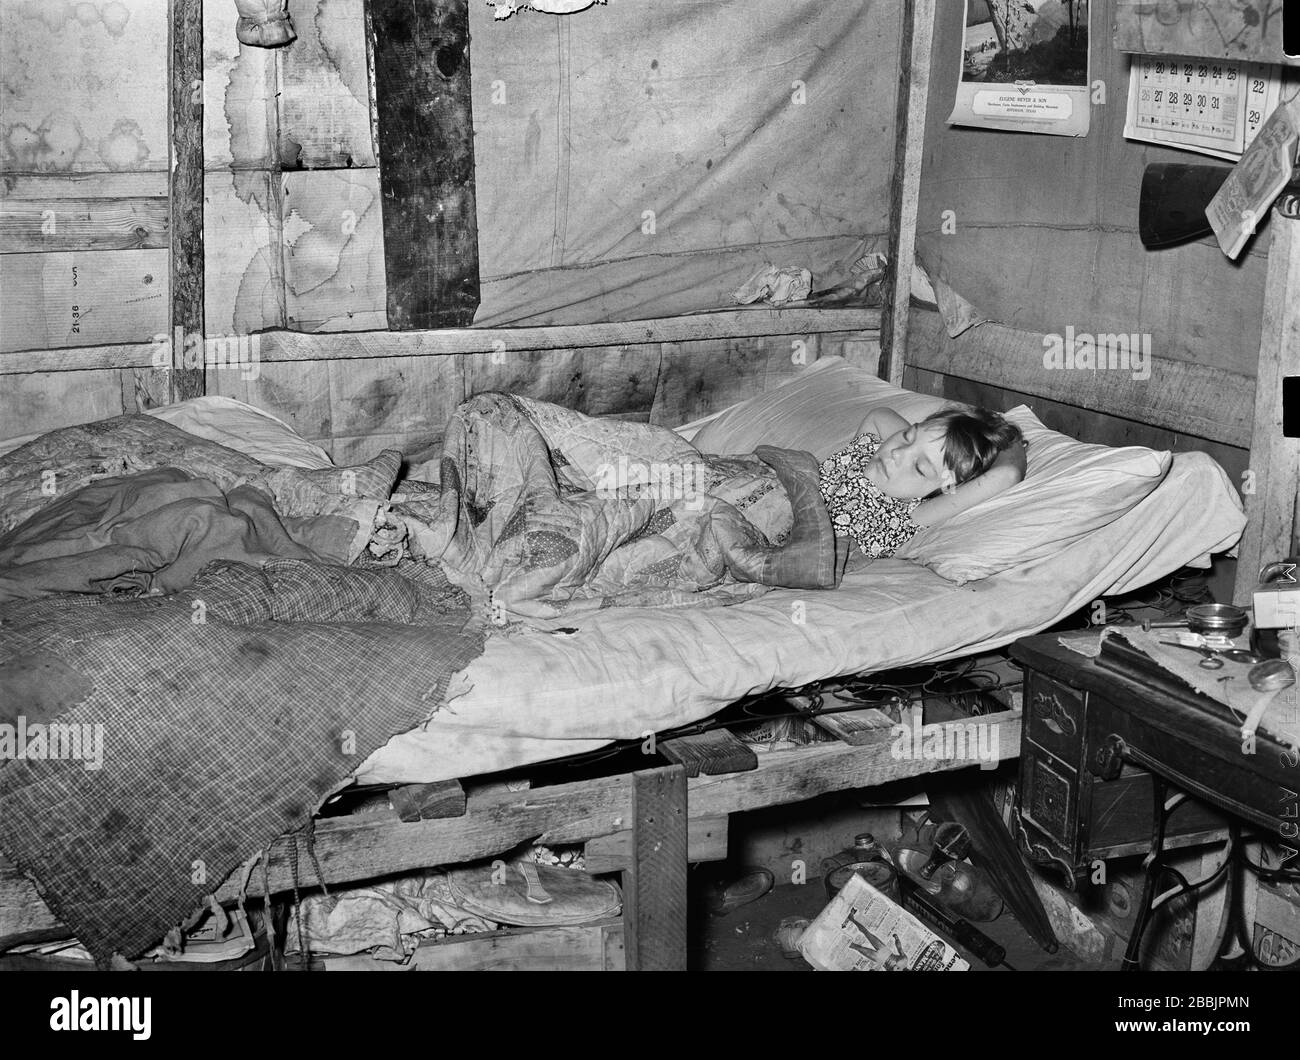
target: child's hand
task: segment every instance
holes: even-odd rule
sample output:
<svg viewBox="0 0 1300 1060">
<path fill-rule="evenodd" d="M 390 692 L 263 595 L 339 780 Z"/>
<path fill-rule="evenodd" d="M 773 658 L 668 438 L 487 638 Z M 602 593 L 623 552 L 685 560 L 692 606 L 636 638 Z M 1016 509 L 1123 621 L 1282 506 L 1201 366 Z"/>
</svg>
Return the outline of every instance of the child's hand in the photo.
<svg viewBox="0 0 1300 1060">
<path fill-rule="evenodd" d="M 1014 486 L 1024 479 L 1026 467 L 1025 444 L 1013 444 L 1000 454 L 986 471 L 938 497 L 931 498 L 921 502 L 911 516 L 913 522 L 921 526 L 932 525 L 946 521 L 966 510 Z"/>
</svg>

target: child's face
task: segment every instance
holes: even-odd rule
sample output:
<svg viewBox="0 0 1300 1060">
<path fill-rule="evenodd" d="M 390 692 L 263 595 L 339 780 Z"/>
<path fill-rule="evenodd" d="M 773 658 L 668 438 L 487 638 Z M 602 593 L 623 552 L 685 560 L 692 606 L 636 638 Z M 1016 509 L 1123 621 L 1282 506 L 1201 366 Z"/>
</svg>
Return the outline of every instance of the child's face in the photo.
<svg viewBox="0 0 1300 1060">
<path fill-rule="evenodd" d="M 900 499 L 916 499 L 925 497 L 939 490 L 951 489 L 955 483 L 953 474 L 944 464 L 944 428 L 940 425 L 914 424 L 884 440 L 868 465 L 868 476 L 886 495 Z"/>
</svg>

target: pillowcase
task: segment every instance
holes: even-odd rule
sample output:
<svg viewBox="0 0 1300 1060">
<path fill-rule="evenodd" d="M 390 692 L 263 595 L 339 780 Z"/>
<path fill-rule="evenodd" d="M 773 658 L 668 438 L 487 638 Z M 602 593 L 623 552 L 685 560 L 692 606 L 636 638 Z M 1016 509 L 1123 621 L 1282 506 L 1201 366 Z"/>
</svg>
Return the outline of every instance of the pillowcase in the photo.
<svg viewBox="0 0 1300 1060">
<path fill-rule="evenodd" d="M 1171 467 L 1172 454 L 1137 446 L 1116 448 L 1082 443 L 1045 427 L 1027 407 L 1019 406 L 1004 415 L 1020 428 L 1028 442 L 1026 479 L 945 523 L 923 529 L 895 553 L 895 558 L 912 560 L 959 584 L 987 577 L 1012 567 L 1058 555 L 1080 539 L 1123 516 L 1157 487 Z"/>
<path fill-rule="evenodd" d="M 299 435 L 291 426 L 269 412 L 230 397 L 209 395 L 149 410 L 146 414 L 163 420 L 189 433 L 246 454 L 265 464 L 316 469 L 333 467 L 333 462 L 324 450 Z"/>
<path fill-rule="evenodd" d="M 897 388 L 873 375 L 869 370 L 846 363 L 841 357 L 819 359 L 790 381 L 729 408 L 703 423 L 693 435 L 681 430 L 701 452 L 720 454 L 748 454 L 761 445 L 811 452 L 820 462 L 853 440 L 863 419 L 875 406 L 889 406 L 913 423 L 944 407 L 968 407 L 958 403 Z"/>
</svg>

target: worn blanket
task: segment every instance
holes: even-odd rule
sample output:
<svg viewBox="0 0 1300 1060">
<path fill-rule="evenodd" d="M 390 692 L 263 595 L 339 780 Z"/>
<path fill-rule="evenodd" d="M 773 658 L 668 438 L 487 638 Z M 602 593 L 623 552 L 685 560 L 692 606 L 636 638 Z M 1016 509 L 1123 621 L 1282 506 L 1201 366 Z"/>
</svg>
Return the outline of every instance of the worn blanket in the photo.
<svg viewBox="0 0 1300 1060">
<path fill-rule="evenodd" d="M 358 526 L 352 519 L 331 515 L 280 518 L 268 494 L 251 486 L 239 486 L 225 494 L 207 479 L 192 478 L 179 468 L 164 468 L 128 476 L 98 480 L 50 504 L 0 540 L 0 603 L 63 592 L 96 593 L 129 591 L 170 592 L 187 587 L 207 564 L 215 560 L 239 560 L 258 565 L 279 557 L 346 564 Z"/>
<path fill-rule="evenodd" d="M 459 407 L 446 430 L 439 493 L 408 498 L 393 509 L 408 520 L 413 551 L 490 594 L 496 613 L 548 618 L 617 605 L 700 606 L 734 603 L 772 587 L 831 588 L 837 583 L 835 540 L 817 485 L 817 464 L 810 455 L 764 447 L 752 456 L 721 457 L 702 454 L 672 431 L 652 426 L 590 417 L 551 404 L 491 392 L 477 396 Z"/>
<path fill-rule="evenodd" d="M 313 469 L 270 466 L 219 444 L 197 437 L 154 417 L 133 414 L 59 429 L 45 434 L 0 457 L 0 534 L 9 532 L 56 501 L 98 480 L 171 467 L 214 483 L 222 492 L 249 485 L 268 494 L 281 518 L 334 515 L 354 520 L 357 531 L 349 550 L 349 560 L 359 555 L 367 542 L 379 504 L 388 497 L 401 466 L 401 453 L 387 449 L 365 464 L 354 467 Z"/>
<path fill-rule="evenodd" d="M 369 570 L 287 560 L 264 565 L 213 564 L 186 591 L 168 596 L 131 598 L 65 594 L 0 606 L 0 756 L 0 849 L 37 883 L 52 909 L 101 962 L 117 951 L 130 958 L 158 942 L 250 855 L 279 835 L 304 824 L 322 800 L 394 734 L 410 729 L 443 703 L 449 679 L 482 652 L 482 622 L 471 617 L 466 598 L 435 568 L 408 561 L 395 569 Z"/>
</svg>

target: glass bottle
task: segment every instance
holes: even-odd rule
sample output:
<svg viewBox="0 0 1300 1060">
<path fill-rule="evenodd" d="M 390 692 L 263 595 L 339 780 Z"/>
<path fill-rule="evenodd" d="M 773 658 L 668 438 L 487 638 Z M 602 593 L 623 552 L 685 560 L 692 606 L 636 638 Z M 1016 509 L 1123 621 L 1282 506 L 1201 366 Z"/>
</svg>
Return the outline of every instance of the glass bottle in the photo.
<svg viewBox="0 0 1300 1060">
<path fill-rule="evenodd" d="M 877 890 L 894 900 L 898 899 L 897 880 L 891 857 L 885 847 L 876 840 L 872 834 L 863 832 L 855 836 L 853 845 L 823 860 L 821 864 L 822 873 L 828 896 L 834 898 L 853 874 L 858 873 Z"/>
</svg>

